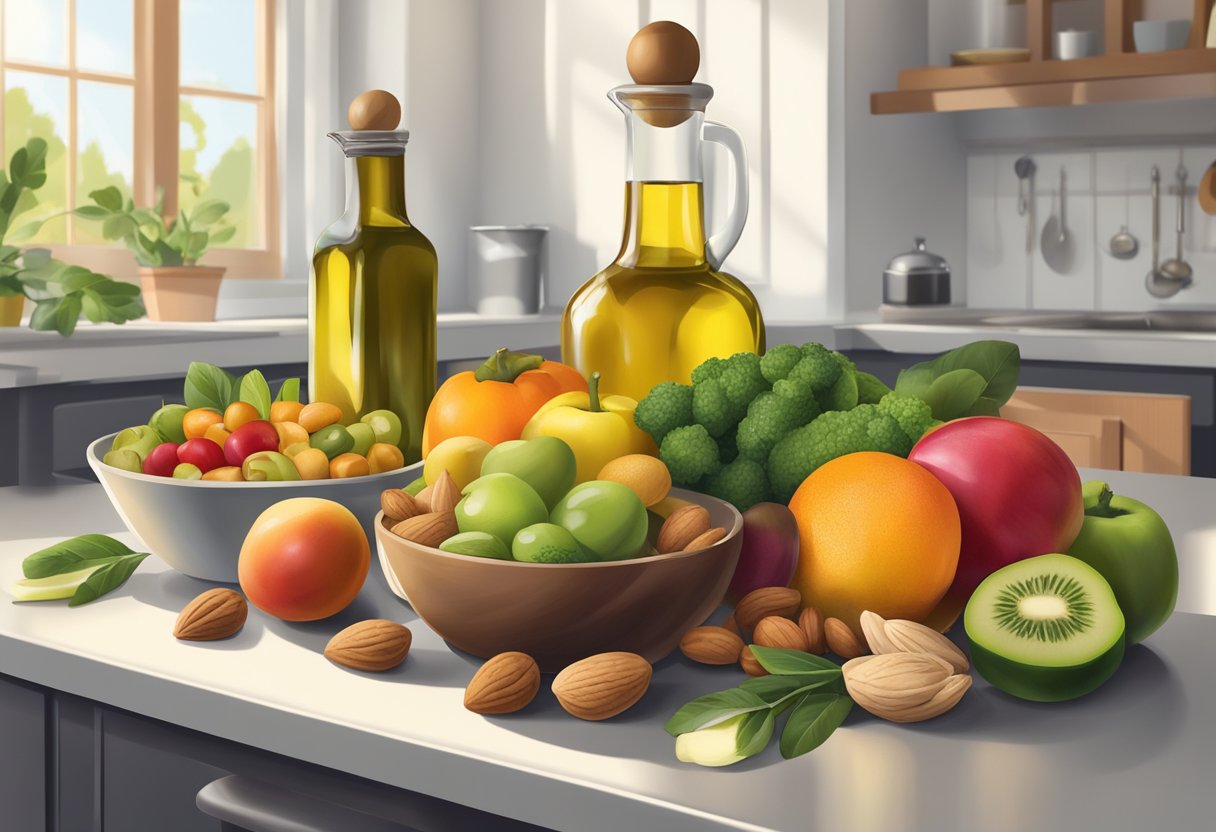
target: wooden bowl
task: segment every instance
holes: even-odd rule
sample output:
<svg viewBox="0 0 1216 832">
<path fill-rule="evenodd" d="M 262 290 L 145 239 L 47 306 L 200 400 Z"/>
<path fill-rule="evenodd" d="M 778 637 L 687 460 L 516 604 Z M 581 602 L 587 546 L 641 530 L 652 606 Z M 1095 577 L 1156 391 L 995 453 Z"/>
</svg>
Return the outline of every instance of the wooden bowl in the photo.
<svg viewBox="0 0 1216 832">
<path fill-rule="evenodd" d="M 707 507 L 713 525 L 729 529 L 726 537 L 707 549 L 617 561 L 570 564 L 539 564 L 475 557 L 446 552 L 402 539 L 386 529 L 382 514 L 376 517 L 375 534 L 389 585 L 396 584 L 424 622 L 454 647 L 485 659 L 505 651 L 521 651 L 534 657 L 543 672 L 556 672 L 575 661 L 603 651 L 634 651 L 653 663 L 672 653 L 685 631 L 703 623 L 722 601 L 739 558 L 743 518 L 732 505 L 712 497 L 676 489 L 673 496 Z M 661 522 L 652 514 L 652 540 Z"/>
</svg>

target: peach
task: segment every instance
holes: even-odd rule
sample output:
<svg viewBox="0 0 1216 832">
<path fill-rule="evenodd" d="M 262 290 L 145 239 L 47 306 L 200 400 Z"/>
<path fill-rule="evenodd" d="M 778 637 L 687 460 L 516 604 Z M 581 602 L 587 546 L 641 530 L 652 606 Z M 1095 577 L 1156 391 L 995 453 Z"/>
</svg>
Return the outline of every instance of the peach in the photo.
<svg viewBox="0 0 1216 832">
<path fill-rule="evenodd" d="M 265 612 L 287 621 L 312 621 L 332 616 L 349 605 L 361 590 L 369 569 L 371 548 L 359 520 L 345 507 L 335 502 L 317 498 L 291 498 L 273 505 L 260 515 L 245 538 L 238 560 L 238 580 L 249 601 Z"/>
</svg>

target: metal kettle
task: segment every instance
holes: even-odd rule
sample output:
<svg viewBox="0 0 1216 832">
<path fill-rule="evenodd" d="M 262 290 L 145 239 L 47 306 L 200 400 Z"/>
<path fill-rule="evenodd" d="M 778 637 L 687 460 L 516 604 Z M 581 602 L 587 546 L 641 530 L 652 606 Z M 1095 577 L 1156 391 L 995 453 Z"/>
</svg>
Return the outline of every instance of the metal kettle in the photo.
<svg viewBox="0 0 1216 832">
<path fill-rule="evenodd" d="M 917 236 L 914 249 L 894 257 L 883 274 L 883 304 L 906 306 L 935 305 L 948 305 L 951 300 L 950 277 L 950 266 L 944 258 L 926 250 L 926 238 Z"/>
</svg>

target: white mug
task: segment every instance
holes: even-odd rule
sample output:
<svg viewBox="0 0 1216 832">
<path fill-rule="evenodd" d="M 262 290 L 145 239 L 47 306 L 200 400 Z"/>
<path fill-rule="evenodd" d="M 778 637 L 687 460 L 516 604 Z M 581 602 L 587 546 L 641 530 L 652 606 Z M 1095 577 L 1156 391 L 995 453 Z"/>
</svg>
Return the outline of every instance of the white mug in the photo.
<svg viewBox="0 0 1216 832">
<path fill-rule="evenodd" d="M 1068 60 L 1094 56 L 1099 53 L 1099 37 L 1098 32 L 1091 30 L 1063 30 L 1056 33 L 1056 58 L 1060 60 Z"/>
</svg>

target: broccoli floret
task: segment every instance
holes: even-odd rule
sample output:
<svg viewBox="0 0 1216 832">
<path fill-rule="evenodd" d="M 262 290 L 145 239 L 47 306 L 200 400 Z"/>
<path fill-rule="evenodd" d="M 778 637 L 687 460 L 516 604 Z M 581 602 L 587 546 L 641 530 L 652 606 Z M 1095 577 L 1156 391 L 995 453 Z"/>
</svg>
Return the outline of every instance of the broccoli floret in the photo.
<svg viewBox="0 0 1216 832">
<path fill-rule="evenodd" d="M 668 381 L 657 385 L 639 402 L 634 414 L 634 419 L 637 425 L 651 435 L 657 444 L 674 428 L 693 424 L 693 390 L 691 386 Z"/>
<path fill-rule="evenodd" d="M 918 398 L 887 393 L 877 405 L 880 412 L 893 417 L 913 445 L 921 438 L 934 421 L 929 404 Z"/>
<path fill-rule="evenodd" d="M 833 353 L 820 344 L 812 342 L 804 345 L 801 349 L 802 357 L 786 376 L 788 380 L 801 383 L 816 392 L 829 388 L 836 383 L 842 372 L 841 364 L 833 357 Z"/>
<path fill-rule="evenodd" d="M 693 394 L 692 411 L 695 422 L 705 427 L 709 434 L 716 437 L 721 436 L 736 426 L 745 412 L 745 408 L 741 409 L 731 402 L 725 391 L 721 379 L 709 379 L 693 385 Z"/>
<path fill-rule="evenodd" d="M 737 431 L 731 430 L 722 436 L 717 438 L 719 449 L 719 456 L 720 460 L 723 465 L 727 464 L 733 461 L 738 457 L 739 453 L 737 441 Z"/>
<path fill-rule="evenodd" d="M 802 351 L 796 346 L 789 344 L 784 344 L 775 347 L 767 352 L 761 359 L 760 364 L 761 373 L 770 384 L 774 384 L 778 381 L 786 378 L 790 371 L 799 361 L 802 357 Z"/>
<path fill-rule="evenodd" d="M 858 390 L 858 403 L 878 404 L 883 397 L 892 391 L 878 378 L 869 373 L 858 371 L 856 375 Z"/>
<path fill-rule="evenodd" d="M 695 424 L 674 429 L 665 436 L 660 446 L 660 458 L 668 468 L 674 484 L 683 487 L 693 487 L 705 476 L 717 473 L 721 466 L 718 446 L 703 425 Z"/>
<path fill-rule="evenodd" d="M 866 428 L 869 445 L 868 450 L 885 452 L 905 458 L 911 450 L 913 443 L 892 416 L 879 412 L 873 415 Z M 868 408 L 874 405 L 863 405 Z"/>
<path fill-rule="evenodd" d="M 818 408 L 810 409 L 799 399 L 780 395 L 775 392 L 763 392 L 753 401 L 745 418 L 740 422 L 738 430 L 738 448 L 741 455 L 761 463 L 766 462 L 773 446 L 792 430 L 805 424 L 819 414 Z"/>
<path fill-rule="evenodd" d="M 838 353 L 831 353 L 832 357 L 840 368 L 840 373 L 834 383 L 829 388 L 817 390 L 816 398 L 823 411 L 846 411 L 855 408 L 859 401 L 859 394 L 854 365 L 850 360 Z"/>
<path fill-rule="evenodd" d="M 703 486 L 704 492 L 733 504 L 741 511 L 745 511 L 757 503 L 771 499 L 771 492 L 764 466 L 756 461 L 742 457 L 725 466 L 715 475 L 706 480 Z"/>
<path fill-rule="evenodd" d="M 714 357 L 706 360 L 696 367 L 691 374 L 692 385 L 696 385 L 709 380 L 719 378 L 726 365 L 725 359 Z"/>
<path fill-rule="evenodd" d="M 742 418 L 751 402 L 761 393 L 768 390 L 770 385 L 761 373 L 759 356 L 754 353 L 736 353 L 725 361 L 726 365 L 718 379 L 727 397 L 738 413 L 738 418 Z"/>
<path fill-rule="evenodd" d="M 772 392 L 777 395 L 795 401 L 807 414 L 806 422 L 816 417 L 822 412 L 812 390 L 803 383 L 784 378 L 773 385 Z"/>
</svg>

